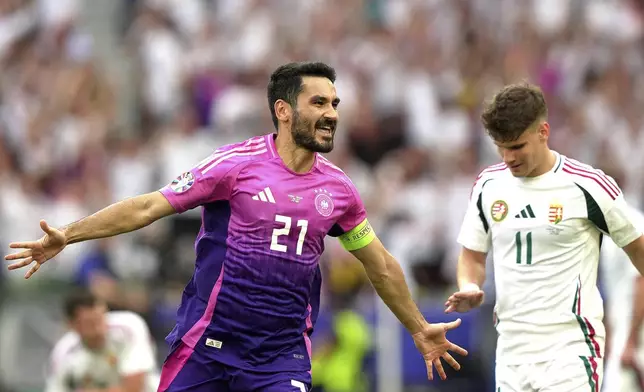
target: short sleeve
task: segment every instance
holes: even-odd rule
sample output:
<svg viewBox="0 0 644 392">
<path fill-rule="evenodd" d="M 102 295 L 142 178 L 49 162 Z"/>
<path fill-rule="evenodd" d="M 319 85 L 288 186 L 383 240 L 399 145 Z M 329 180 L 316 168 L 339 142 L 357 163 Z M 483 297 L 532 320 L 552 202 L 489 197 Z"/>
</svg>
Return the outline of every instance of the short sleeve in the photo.
<svg viewBox="0 0 644 392">
<path fill-rule="evenodd" d="M 155 356 L 150 334 L 147 326 L 144 321 L 140 316 L 133 314 L 132 319 L 128 325 L 128 333 L 130 334 L 128 344 L 119 360 L 119 372 L 122 376 L 126 376 L 139 373 L 153 371 L 156 365 Z"/>
<path fill-rule="evenodd" d="M 576 184 L 583 192 L 587 209 L 588 219 L 602 232 L 610 236 L 614 243 L 621 248 L 629 244 L 643 234 L 637 223 L 636 216 L 625 200 L 622 191 L 612 177 L 606 175 L 600 170 L 596 170 L 586 177 L 583 182 Z"/>
<path fill-rule="evenodd" d="M 365 207 L 359 194 L 352 182 L 348 182 L 349 195 L 350 199 L 348 208 L 339 218 L 336 224 L 337 234 L 341 243 L 346 250 L 351 251 L 360 249 L 370 244 L 376 236 L 374 231 L 367 219 L 367 215 Z"/>
<path fill-rule="evenodd" d="M 641 229 L 635 221 L 635 216 L 626 202 L 622 194 L 609 202 L 606 202 L 602 209 L 603 210 L 608 234 L 616 245 L 622 248 L 637 239 L 642 235 Z"/>
<path fill-rule="evenodd" d="M 235 177 L 233 169 L 239 165 L 240 161 L 229 155 L 225 155 L 225 152 L 216 152 L 188 171 L 181 174 L 170 183 L 160 190 L 177 212 L 181 213 L 201 205 L 220 200 L 229 200 L 234 185 Z"/>
<path fill-rule="evenodd" d="M 349 207 L 344 214 L 340 216 L 337 223 L 345 233 L 350 231 L 356 227 L 367 218 L 366 210 L 362 201 L 356 189 L 350 183 L 349 185 L 351 202 Z"/>
<path fill-rule="evenodd" d="M 490 226 L 483 209 L 483 190 L 485 186 L 491 179 L 483 177 L 478 179 L 473 187 L 469 202 L 457 240 L 457 242 L 467 249 L 484 253 L 488 252 L 491 246 Z"/>
</svg>

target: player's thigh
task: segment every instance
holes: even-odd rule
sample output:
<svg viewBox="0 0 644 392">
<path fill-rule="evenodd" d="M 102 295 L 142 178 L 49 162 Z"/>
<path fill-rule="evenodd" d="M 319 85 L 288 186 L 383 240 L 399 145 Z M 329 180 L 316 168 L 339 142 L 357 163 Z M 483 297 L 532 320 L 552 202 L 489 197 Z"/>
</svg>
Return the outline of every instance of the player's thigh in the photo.
<svg viewBox="0 0 644 392">
<path fill-rule="evenodd" d="M 181 342 L 177 347 L 173 349 L 164 362 L 161 373 L 159 386 L 157 392 L 177 392 L 181 391 L 200 392 L 230 392 L 228 378 L 224 367 L 205 358 Z"/>
<path fill-rule="evenodd" d="M 243 372 L 243 376 L 236 378 L 235 383 L 231 389 L 231 392 L 244 392 L 248 391 L 263 392 L 311 392 L 311 375 L 307 372 L 289 372 L 263 373 Z"/>
<path fill-rule="evenodd" d="M 587 357 L 572 357 L 551 362 L 545 372 L 539 376 L 540 385 L 539 392 L 600 392 L 602 388 L 603 372 L 603 360 L 599 358 Z"/>
</svg>

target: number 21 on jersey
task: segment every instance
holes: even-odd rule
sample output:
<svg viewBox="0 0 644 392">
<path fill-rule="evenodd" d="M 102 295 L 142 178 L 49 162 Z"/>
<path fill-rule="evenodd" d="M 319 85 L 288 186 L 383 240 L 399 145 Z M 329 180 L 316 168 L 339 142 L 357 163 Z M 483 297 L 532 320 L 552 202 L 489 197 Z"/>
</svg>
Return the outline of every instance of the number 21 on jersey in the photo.
<svg viewBox="0 0 644 392">
<path fill-rule="evenodd" d="M 275 217 L 275 221 L 283 224 L 283 228 L 274 228 L 272 234 L 270 249 L 276 251 L 283 252 L 287 252 L 288 248 L 287 245 L 281 244 L 278 239 L 282 236 L 287 236 L 291 233 L 292 218 L 290 217 L 277 214 Z M 299 233 L 296 248 L 296 255 L 302 255 L 303 245 L 306 235 L 308 227 L 308 220 L 298 220 L 296 225 L 299 229 Z"/>
<path fill-rule="evenodd" d="M 515 236 L 516 260 L 516 264 L 524 264 L 531 265 L 532 261 L 532 232 L 523 233 L 518 231 Z"/>
</svg>

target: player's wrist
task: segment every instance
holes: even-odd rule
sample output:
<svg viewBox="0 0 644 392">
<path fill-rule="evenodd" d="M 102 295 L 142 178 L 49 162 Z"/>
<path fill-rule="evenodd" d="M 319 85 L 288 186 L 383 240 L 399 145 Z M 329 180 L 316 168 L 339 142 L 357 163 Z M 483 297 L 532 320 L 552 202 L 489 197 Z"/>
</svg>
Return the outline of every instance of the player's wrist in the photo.
<svg viewBox="0 0 644 392">
<path fill-rule="evenodd" d="M 470 283 L 472 282 L 463 284 L 459 287 L 459 291 L 464 292 L 481 291 L 480 286 L 475 283 Z"/>
</svg>

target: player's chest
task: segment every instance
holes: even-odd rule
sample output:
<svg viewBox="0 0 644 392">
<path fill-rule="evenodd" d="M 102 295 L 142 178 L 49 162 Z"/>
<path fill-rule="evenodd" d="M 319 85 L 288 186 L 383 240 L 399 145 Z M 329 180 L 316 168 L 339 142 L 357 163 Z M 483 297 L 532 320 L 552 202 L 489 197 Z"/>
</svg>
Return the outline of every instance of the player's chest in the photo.
<svg viewBox="0 0 644 392">
<path fill-rule="evenodd" d="M 588 228 L 587 211 L 585 201 L 582 196 L 575 189 L 563 188 L 552 191 L 548 190 L 538 191 L 527 189 L 514 189 L 510 191 L 497 188 L 488 193 L 482 204 L 482 209 L 490 228 L 493 241 L 497 247 L 501 244 L 512 244 L 516 247 L 528 248 L 538 242 L 541 247 L 565 247 L 574 244 L 582 232 Z"/>
<path fill-rule="evenodd" d="M 230 201 L 233 212 L 239 224 L 246 226 L 269 227 L 276 225 L 281 226 L 301 226 L 306 225 L 310 234 L 326 235 L 338 219 L 347 209 L 350 203 L 350 196 L 344 186 L 340 183 L 331 183 L 323 178 L 293 177 L 282 178 L 278 180 L 269 177 L 259 178 L 239 178 Z"/>
</svg>

